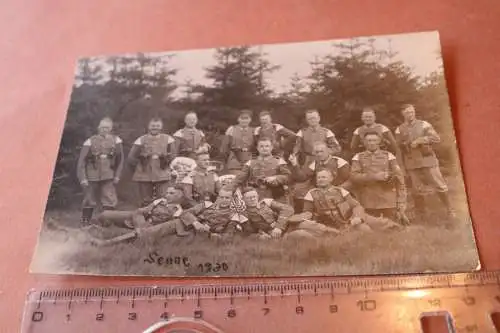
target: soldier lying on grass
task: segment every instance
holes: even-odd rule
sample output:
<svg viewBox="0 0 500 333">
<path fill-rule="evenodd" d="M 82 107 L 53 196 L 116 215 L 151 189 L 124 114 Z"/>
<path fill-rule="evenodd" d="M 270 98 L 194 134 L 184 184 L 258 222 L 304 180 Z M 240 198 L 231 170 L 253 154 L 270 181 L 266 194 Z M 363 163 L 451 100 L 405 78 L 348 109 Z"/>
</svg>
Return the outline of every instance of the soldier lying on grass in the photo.
<svg viewBox="0 0 500 333">
<path fill-rule="evenodd" d="M 243 233 L 245 235 L 261 239 L 280 238 L 286 230 L 288 218 L 294 214 L 293 206 L 281 203 L 271 198 L 266 198 L 260 199 L 257 189 L 251 187 L 247 187 L 242 190 L 243 198 L 246 208 L 241 214 L 239 220 L 241 224 Z"/>
<path fill-rule="evenodd" d="M 318 236 L 332 231 L 343 232 L 354 229 L 357 229 L 369 231 L 376 230 L 399 229 L 401 226 L 387 218 L 381 217 L 374 217 L 366 213 L 361 204 L 352 197 L 348 191 L 343 188 L 332 185 L 333 176 L 330 171 L 325 169 L 320 171 L 316 174 L 316 187 L 308 192 L 304 198 L 304 213 L 296 215 L 289 219 L 290 231 L 290 236 Z"/>
<path fill-rule="evenodd" d="M 184 236 L 189 235 L 188 229 L 192 228 L 199 231 L 209 231 L 209 227 L 198 222 L 191 212 L 183 209 L 181 205 L 184 199 L 182 187 L 177 185 L 168 187 L 164 197 L 156 200 L 148 206 L 131 211 L 105 211 L 100 214 L 97 219 L 98 223 L 103 226 L 114 225 L 125 228 L 134 229 L 134 231 L 100 243 L 103 245 L 108 245 L 131 239 L 144 232 L 159 237 L 167 235 L 173 235 Z"/>
</svg>

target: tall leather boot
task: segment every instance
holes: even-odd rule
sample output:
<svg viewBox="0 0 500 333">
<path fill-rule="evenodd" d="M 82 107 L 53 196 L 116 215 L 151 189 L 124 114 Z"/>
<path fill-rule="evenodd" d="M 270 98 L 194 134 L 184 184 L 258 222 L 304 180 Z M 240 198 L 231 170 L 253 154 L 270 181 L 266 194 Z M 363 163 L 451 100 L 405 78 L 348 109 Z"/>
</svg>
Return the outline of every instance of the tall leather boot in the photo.
<svg viewBox="0 0 500 333">
<path fill-rule="evenodd" d="M 294 210 L 295 214 L 299 214 L 303 212 L 304 204 L 304 200 L 302 199 L 294 198 L 293 200 Z"/>
<path fill-rule="evenodd" d="M 425 206 L 425 197 L 421 195 L 419 195 L 413 194 L 414 207 L 415 213 L 415 217 L 424 223 L 427 222 L 427 216 Z"/>
<path fill-rule="evenodd" d="M 94 208 L 88 207 L 86 207 L 82 209 L 82 213 L 81 222 L 82 227 L 86 227 L 90 225 L 90 222 L 92 218 Z"/>
<path fill-rule="evenodd" d="M 447 214 L 448 218 L 452 219 L 456 218 L 456 214 L 455 211 L 452 206 L 450 201 L 449 194 L 448 192 L 438 192 L 438 194 L 440 201 L 444 204 L 447 211 Z"/>
</svg>

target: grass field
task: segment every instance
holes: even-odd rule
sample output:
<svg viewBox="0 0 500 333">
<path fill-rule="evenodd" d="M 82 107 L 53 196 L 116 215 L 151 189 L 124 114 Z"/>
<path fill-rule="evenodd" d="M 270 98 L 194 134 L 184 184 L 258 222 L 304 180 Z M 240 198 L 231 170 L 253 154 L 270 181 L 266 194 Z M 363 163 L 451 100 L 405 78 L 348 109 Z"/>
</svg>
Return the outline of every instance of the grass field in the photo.
<svg viewBox="0 0 500 333">
<path fill-rule="evenodd" d="M 250 275 L 254 276 L 327 275 L 347 275 L 401 273 L 471 271 L 478 267 L 477 253 L 470 224 L 464 220 L 449 228 L 443 227 L 437 218 L 421 225 L 415 224 L 403 230 L 383 233 L 370 233 L 355 231 L 341 235 L 316 239 L 286 239 L 270 241 L 258 241 L 238 237 L 228 242 L 216 242 L 202 235 L 185 238 L 170 237 L 159 239 L 138 239 L 110 247 L 99 248 L 89 242 L 88 232 L 75 229 L 57 230 L 44 225 L 31 271 L 58 273 L 116 275 L 154 275 L 193 276 L 210 275 L 225 276 Z M 53 224 L 62 221 L 78 221 L 77 212 L 47 212 L 45 219 Z M 107 238 L 120 230 L 106 230 Z M 181 263 L 183 258 L 189 259 L 189 267 Z"/>
</svg>

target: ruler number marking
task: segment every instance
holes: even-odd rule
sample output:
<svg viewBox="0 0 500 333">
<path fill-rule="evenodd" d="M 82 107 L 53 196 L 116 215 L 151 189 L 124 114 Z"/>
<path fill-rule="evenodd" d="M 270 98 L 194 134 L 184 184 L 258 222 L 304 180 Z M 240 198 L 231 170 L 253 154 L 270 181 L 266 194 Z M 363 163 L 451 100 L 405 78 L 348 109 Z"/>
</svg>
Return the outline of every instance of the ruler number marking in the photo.
<svg viewBox="0 0 500 333">
<path fill-rule="evenodd" d="M 376 310 L 377 306 L 377 304 L 375 300 L 359 300 L 357 303 L 358 308 L 359 306 L 360 311 L 372 311 Z"/>
<path fill-rule="evenodd" d="M 202 319 L 203 317 L 203 311 L 201 310 L 195 310 L 194 313 L 194 318 L 197 319 Z"/>
<path fill-rule="evenodd" d="M 468 306 L 472 306 L 476 304 L 476 301 L 475 297 L 469 296 L 467 296 L 463 298 L 463 302 Z"/>
<path fill-rule="evenodd" d="M 31 320 L 33 321 L 31 322 L 38 322 L 42 321 L 44 317 L 44 313 L 40 311 L 37 311 L 33 312 Z"/>
<path fill-rule="evenodd" d="M 96 321 L 104 321 L 104 313 L 97 313 L 96 316 Z"/>
<path fill-rule="evenodd" d="M 131 312 L 129 313 L 128 314 L 128 320 L 134 321 L 137 320 L 137 313 L 135 312 Z"/>
<path fill-rule="evenodd" d="M 269 314 L 270 312 L 270 308 L 269 308 L 265 307 L 267 308 L 262 308 L 263 314 L 265 316 Z"/>
<path fill-rule="evenodd" d="M 164 312 L 160 315 L 160 319 L 164 320 L 168 320 L 169 318 L 169 314 L 168 312 Z"/>
<path fill-rule="evenodd" d="M 338 306 L 335 304 L 333 304 L 329 306 L 329 309 L 330 313 L 337 313 L 338 311 Z"/>
<path fill-rule="evenodd" d="M 227 317 L 232 318 L 236 317 L 236 310 L 234 309 L 229 309 L 227 312 Z"/>
<path fill-rule="evenodd" d="M 299 306 L 296 307 L 295 311 L 297 315 L 301 315 L 304 314 L 304 307 L 299 305 Z"/>
</svg>

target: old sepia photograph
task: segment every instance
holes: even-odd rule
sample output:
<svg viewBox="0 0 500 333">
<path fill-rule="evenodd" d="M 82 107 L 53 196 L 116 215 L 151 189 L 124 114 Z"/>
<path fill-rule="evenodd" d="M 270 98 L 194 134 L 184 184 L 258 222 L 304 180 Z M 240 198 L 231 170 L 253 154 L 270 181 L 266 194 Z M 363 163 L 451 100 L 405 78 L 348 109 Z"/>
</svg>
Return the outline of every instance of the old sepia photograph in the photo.
<svg viewBox="0 0 500 333">
<path fill-rule="evenodd" d="M 80 58 L 76 65 L 74 82 L 40 233 L 31 268 L 31 272 L 61 274 L 165 276 L 317 276 L 475 271 L 480 267 L 452 120 L 438 32 L 417 33 L 266 45 L 248 45 L 155 53 L 138 53 Z"/>
</svg>

